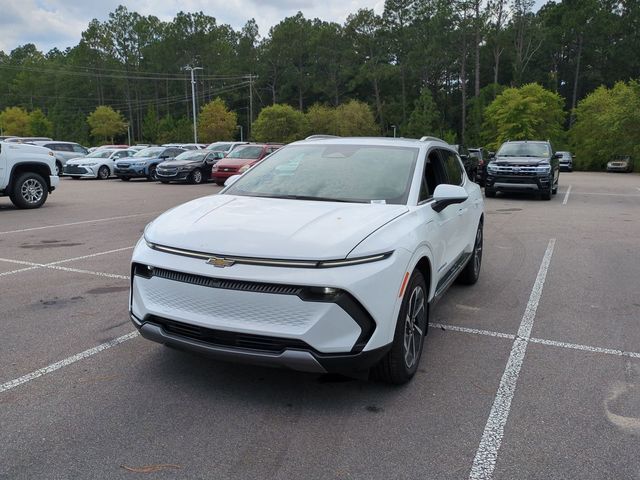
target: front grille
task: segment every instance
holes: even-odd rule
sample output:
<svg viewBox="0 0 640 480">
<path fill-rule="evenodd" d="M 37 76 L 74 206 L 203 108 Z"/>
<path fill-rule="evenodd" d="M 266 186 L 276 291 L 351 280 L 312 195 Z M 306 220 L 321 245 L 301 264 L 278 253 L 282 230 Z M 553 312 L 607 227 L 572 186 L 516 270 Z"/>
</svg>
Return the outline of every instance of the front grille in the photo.
<svg viewBox="0 0 640 480">
<path fill-rule="evenodd" d="M 313 350 L 306 342 L 299 340 L 240 333 L 228 331 L 217 330 L 184 323 L 152 315 L 145 318 L 145 322 L 148 322 L 159 325 L 168 333 L 178 336 L 185 337 L 209 344 L 219 346 L 271 352 L 276 353 L 282 352 L 288 348 L 295 348 L 309 350 Z"/>
<path fill-rule="evenodd" d="M 174 281 L 212 288 L 261 293 L 288 295 L 298 295 L 302 292 L 302 288 L 298 286 L 283 285 L 233 280 L 221 279 L 197 275 L 178 272 L 160 268 L 154 268 L 150 275 Z M 147 270 L 138 274 L 148 277 Z"/>
<path fill-rule="evenodd" d="M 238 171 L 238 168 L 236 167 L 220 167 L 219 166 L 218 171 L 227 172 L 234 172 Z"/>
<path fill-rule="evenodd" d="M 510 166 L 497 166 L 497 170 L 494 174 L 498 175 L 521 176 L 534 176 L 537 174 L 536 167 L 518 167 L 508 165 Z"/>
<path fill-rule="evenodd" d="M 130 164 L 122 163 L 123 164 L 119 164 L 118 163 L 117 168 L 121 168 L 124 169 L 129 168 Z"/>
<path fill-rule="evenodd" d="M 86 170 L 83 168 L 78 166 L 72 165 L 66 165 L 63 170 L 64 173 L 73 174 L 85 174 Z"/>
</svg>

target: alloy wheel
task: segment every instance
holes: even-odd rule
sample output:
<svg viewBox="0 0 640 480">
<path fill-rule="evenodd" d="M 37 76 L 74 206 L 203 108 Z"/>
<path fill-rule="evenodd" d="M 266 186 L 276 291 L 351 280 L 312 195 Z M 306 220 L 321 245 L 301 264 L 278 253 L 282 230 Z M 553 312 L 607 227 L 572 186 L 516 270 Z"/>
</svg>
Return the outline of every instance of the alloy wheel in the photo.
<svg viewBox="0 0 640 480">
<path fill-rule="evenodd" d="M 29 178 L 23 183 L 21 187 L 21 194 L 23 198 L 27 203 L 31 204 L 35 204 L 39 202 L 42 198 L 44 191 L 42 184 L 33 178 Z"/>
<path fill-rule="evenodd" d="M 426 315 L 425 304 L 425 295 L 422 286 L 418 285 L 413 290 L 411 294 L 405 320 L 404 339 L 404 359 L 406 367 L 410 369 L 414 366 L 418 359 L 420 352 L 420 348 L 424 333 L 425 325 L 424 319 Z"/>
<path fill-rule="evenodd" d="M 474 248 L 473 255 L 473 260 L 474 276 L 479 274 L 481 264 L 483 247 L 483 234 L 482 225 L 480 225 L 477 232 Z"/>
</svg>

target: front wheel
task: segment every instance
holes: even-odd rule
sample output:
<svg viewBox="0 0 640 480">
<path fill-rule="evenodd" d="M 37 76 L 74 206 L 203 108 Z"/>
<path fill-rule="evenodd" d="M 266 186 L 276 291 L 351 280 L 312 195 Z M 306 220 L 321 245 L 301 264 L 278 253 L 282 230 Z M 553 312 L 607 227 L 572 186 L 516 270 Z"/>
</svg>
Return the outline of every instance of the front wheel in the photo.
<svg viewBox="0 0 640 480">
<path fill-rule="evenodd" d="M 148 181 L 156 181 L 158 180 L 156 168 L 155 166 L 151 166 L 149 169 L 149 172 L 147 178 Z"/>
<path fill-rule="evenodd" d="M 467 285 L 471 285 L 476 283 L 479 277 L 481 267 L 483 246 L 483 224 L 481 221 L 477 230 L 473 251 L 471 257 L 467 263 L 467 264 L 458 277 L 459 282 Z"/>
<path fill-rule="evenodd" d="M 391 349 L 374 368 L 372 373 L 379 379 L 389 383 L 398 384 L 403 384 L 407 382 L 414 376 L 419 364 L 423 348 L 424 338 L 427 332 L 428 324 L 428 301 L 426 284 L 423 275 L 417 270 L 412 274 L 405 290 L 402 303 L 396 324 L 393 341 Z"/>
<path fill-rule="evenodd" d="M 48 187 L 43 177 L 35 173 L 24 173 L 19 175 L 14 184 L 10 196 L 11 201 L 17 208 L 24 209 L 29 209 L 38 208 L 44 204 L 48 195 Z"/>
<path fill-rule="evenodd" d="M 203 175 L 201 170 L 197 168 L 196 169 L 192 171 L 189 175 L 188 179 L 188 183 L 193 184 L 201 184 L 203 181 Z"/>
<path fill-rule="evenodd" d="M 97 175 L 97 179 L 105 180 L 109 178 L 110 174 L 110 168 L 104 165 L 99 168 Z"/>
</svg>

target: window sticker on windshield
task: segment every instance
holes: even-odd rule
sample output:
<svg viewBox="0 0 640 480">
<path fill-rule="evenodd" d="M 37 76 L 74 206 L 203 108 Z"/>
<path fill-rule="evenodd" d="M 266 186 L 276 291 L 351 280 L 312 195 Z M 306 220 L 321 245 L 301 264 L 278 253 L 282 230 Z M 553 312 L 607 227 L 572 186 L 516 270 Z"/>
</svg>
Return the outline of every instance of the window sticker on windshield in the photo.
<svg viewBox="0 0 640 480">
<path fill-rule="evenodd" d="M 386 204 L 386 200 L 382 199 L 383 200 L 371 200 L 370 204 Z"/>
</svg>

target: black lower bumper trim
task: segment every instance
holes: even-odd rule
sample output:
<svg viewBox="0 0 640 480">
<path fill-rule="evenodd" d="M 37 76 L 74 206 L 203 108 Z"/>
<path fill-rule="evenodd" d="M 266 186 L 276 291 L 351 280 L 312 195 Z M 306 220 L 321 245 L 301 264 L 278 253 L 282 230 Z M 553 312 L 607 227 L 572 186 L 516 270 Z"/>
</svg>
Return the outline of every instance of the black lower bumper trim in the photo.
<svg viewBox="0 0 640 480">
<path fill-rule="evenodd" d="M 373 350 L 356 353 L 334 353 L 328 354 L 320 353 L 310 348 L 285 347 L 282 351 L 272 351 L 261 349 L 222 345 L 192 338 L 175 331 L 169 332 L 164 326 L 151 321 L 141 320 L 132 315 L 131 320 L 143 337 L 156 342 L 165 344 L 184 350 L 194 351 L 220 360 L 282 368 L 315 373 L 341 373 L 346 374 L 363 371 L 378 363 L 391 347 L 391 344 Z"/>
</svg>

